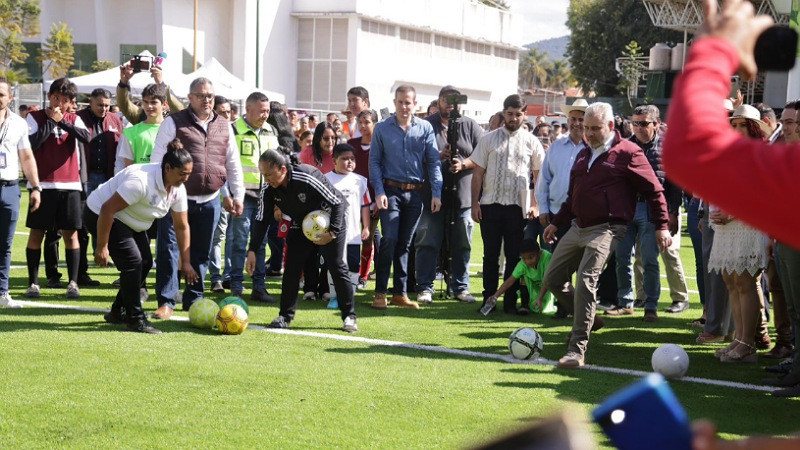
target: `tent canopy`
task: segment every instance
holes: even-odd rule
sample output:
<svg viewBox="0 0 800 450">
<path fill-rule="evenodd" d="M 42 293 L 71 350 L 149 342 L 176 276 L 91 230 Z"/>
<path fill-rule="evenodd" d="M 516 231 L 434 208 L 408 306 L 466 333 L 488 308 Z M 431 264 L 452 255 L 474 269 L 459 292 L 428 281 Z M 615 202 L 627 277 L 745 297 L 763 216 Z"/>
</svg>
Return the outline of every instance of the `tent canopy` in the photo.
<svg viewBox="0 0 800 450">
<path fill-rule="evenodd" d="M 250 93 L 257 91 L 263 92 L 273 101 L 285 102 L 285 95 L 278 93 L 257 88 L 232 75 L 217 59 L 212 57 L 199 69 L 192 73 L 168 80 L 171 90 L 176 96 L 184 98 L 188 97 L 190 82 L 199 77 L 205 77 L 212 81 L 217 95 L 221 95 L 231 100 L 245 100 Z M 103 88 L 114 93 L 120 78 L 120 72 L 118 66 L 110 69 L 78 77 L 69 78 L 77 85 L 79 93 L 90 94 L 94 89 Z M 134 75 L 130 80 L 131 91 L 133 95 L 140 95 L 142 90 L 153 81 L 148 73 L 142 72 Z M 48 91 L 53 80 L 44 81 L 44 90 Z M 145 50 L 138 54 L 144 56 L 153 56 L 149 51 Z"/>
</svg>

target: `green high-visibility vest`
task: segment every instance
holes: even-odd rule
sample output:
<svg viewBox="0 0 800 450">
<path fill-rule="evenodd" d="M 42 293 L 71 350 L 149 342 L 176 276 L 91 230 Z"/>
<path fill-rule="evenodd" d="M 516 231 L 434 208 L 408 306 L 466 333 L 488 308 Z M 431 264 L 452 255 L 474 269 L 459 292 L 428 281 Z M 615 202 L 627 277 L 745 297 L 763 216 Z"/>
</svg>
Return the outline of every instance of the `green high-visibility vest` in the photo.
<svg viewBox="0 0 800 450">
<path fill-rule="evenodd" d="M 156 136 L 159 130 L 160 124 L 149 124 L 141 122 L 133 126 L 124 129 L 122 132 L 129 142 L 133 153 L 133 164 L 138 164 L 149 163 L 154 146 Z"/>
<path fill-rule="evenodd" d="M 255 130 L 249 126 L 243 118 L 239 118 L 232 125 L 233 131 L 235 136 L 243 171 L 244 187 L 248 190 L 259 190 L 261 186 L 261 177 L 258 167 L 258 162 L 259 158 L 263 152 L 269 149 L 275 149 L 279 146 L 277 130 L 270 124 L 266 123 L 259 129 Z"/>
</svg>

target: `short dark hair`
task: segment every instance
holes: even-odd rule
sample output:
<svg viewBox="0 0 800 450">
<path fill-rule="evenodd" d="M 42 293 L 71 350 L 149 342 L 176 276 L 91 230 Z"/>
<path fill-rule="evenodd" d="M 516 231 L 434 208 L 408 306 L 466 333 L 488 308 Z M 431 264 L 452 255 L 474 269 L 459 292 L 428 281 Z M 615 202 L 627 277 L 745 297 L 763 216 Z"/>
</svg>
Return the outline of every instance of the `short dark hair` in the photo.
<svg viewBox="0 0 800 450">
<path fill-rule="evenodd" d="M 326 118 L 331 117 L 329 116 L 334 116 L 338 118 L 338 114 L 335 112 L 330 112 L 326 114 Z"/>
<path fill-rule="evenodd" d="M 66 96 L 70 100 L 74 100 L 77 96 L 77 86 L 66 77 L 62 77 L 54 80 L 50 87 L 48 94 L 53 95 L 58 94 Z"/>
<path fill-rule="evenodd" d="M 301 141 L 312 135 L 312 131 L 308 130 L 307 130 L 303 132 L 302 132 L 299 138 Z"/>
<path fill-rule="evenodd" d="M 91 92 L 90 97 L 95 99 L 98 98 L 110 99 L 113 97 L 112 96 L 111 92 L 106 89 L 102 88 L 96 88 Z"/>
<path fill-rule="evenodd" d="M 255 91 L 249 95 L 246 100 L 246 104 L 248 104 L 256 102 L 269 102 L 269 100 L 267 96 L 263 93 L 258 91 Z"/>
<path fill-rule="evenodd" d="M 180 139 L 176 138 L 167 144 L 166 152 L 163 157 L 161 164 L 162 171 L 165 167 L 167 163 L 172 168 L 181 168 L 193 161 L 191 154 L 186 150 L 184 148 Z"/>
<path fill-rule="evenodd" d="M 230 103 L 230 101 L 225 97 L 221 95 L 215 95 L 214 100 L 215 106 L 218 106 L 223 104 Z"/>
<path fill-rule="evenodd" d="M 238 109 L 238 104 L 234 103 L 232 103 L 230 104 L 231 112 L 234 113 L 238 113 L 239 107 Z"/>
<path fill-rule="evenodd" d="M 362 111 L 357 117 L 357 119 L 360 119 L 363 115 L 364 117 L 368 116 L 372 119 L 373 123 L 377 123 L 379 119 L 378 118 L 378 114 L 375 110 L 369 109 Z"/>
<path fill-rule="evenodd" d="M 660 122 L 660 112 L 658 108 L 654 105 L 641 105 L 636 107 L 633 111 L 632 115 L 646 115 L 650 117 L 653 121 Z"/>
<path fill-rule="evenodd" d="M 280 146 L 275 149 L 268 149 L 263 152 L 259 158 L 259 163 L 264 163 L 270 166 L 281 167 L 288 167 L 292 164 L 297 164 L 298 162 L 296 157 L 292 152 L 290 148 L 285 146 Z"/>
<path fill-rule="evenodd" d="M 310 122 L 312 120 L 318 122 L 319 120 L 316 114 L 311 114 L 307 116 L 309 119 Z"/>
<path fill-rule="evenodd" d="M 334 147 L 333 151 L 333 155 L 334 159 L 339 157 L 342 153 L 349 152 L 355 153 L 355 148 L 350 145 L 346 143 L 341 143 L 343 144 L 338 144 Z"/>
<path fill-rule="evenodd" d="M 784 107 L 785 110 L 787 108 L 792 109 L 800 109 L 800 99 L 796 99 L 794 100 L 788 101 Z"/>
<path fill-rule="evenodd" d="M 529 239 L 523 239 L 520 247 L 519 254 L 526 253 L 537 253 L 541 250 L 539 245 L 535 239 L 527 238 Z"/>
<path fill-rule="evenodd" d="M 347 91 L 347 95 L 353 95 L 359 97 L 363 100 L 368 100 L 369 96 L 368 92 L 364 87 L 360 86 L 356 86 L 351 88 Z"/>
<path fill-rule="evenodd" d="M 540 123 L 534 127 L 533 133 L 536 134 L 543 128 L 552 128 L 552 126 L 550 124 L 546 123 Z"/>
<path fill-rule="evenodd" d="M 413 93 L 415 98 L 416 98 L 416 91 L 414 87 L 410 85 L 401 85 L 396 88 L 395 93 L 395 98 L 396 98 L 398 94 L 402 94 L 406 93 L 411 92 Z"/>
<path fill-rule="evenodd" d="M 503 103 L 503 109 L 504 111 L 510 108 L 520 109 L 525 110 L 527 105 L 524 100 L 519 94 L 514 94 L 507 97 L 506 98 Z"/>
<path fill-rule="evenodd" d="M 769 119 L 772 124 L 776 123 L 777 119 L 775 112 L 770 106 L 764 103 L 757 103 L 753 105 L 759 112 L 762 120 L 765 118 Z"/>
<path fill-rule="evenodd" d="M 143 99 L 146 97 L 151 97 L 156 99 L 165 104 L 167 100 L 167 96 L 165 87 L 159 84 L 151 83 L 146 86 L 142 91 L 141 95 Z"/>
</svg>

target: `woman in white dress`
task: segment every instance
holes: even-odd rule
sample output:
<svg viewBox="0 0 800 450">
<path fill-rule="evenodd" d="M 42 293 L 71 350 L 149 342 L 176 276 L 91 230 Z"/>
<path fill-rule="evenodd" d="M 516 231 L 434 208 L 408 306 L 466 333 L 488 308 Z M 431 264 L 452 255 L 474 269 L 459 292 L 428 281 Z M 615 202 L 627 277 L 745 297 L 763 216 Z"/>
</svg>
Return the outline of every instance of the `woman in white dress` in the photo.
<svg viewBox="0 0 800 450">
<path fill-rule="evenodd" d="M 711 226 L 715 232 L 714 239 L 707 270 L 720 272 L 729 292 L 735 330 L 735 339 L 726 347 L 718 350 L 715 354 L 722 362 L 732 363 L 743 362 L 758 362 L 755 344 L 755 334 L 761 319 L 759 294 L 757 286 L 759 275 L 768 263 L 767 246 L 767 237 L 763 234 L 717 208 L 712 205 L 710 209 Z M 730 120 L 734 129 L 746 137 L 765 140 L 771 131 L 768 125 L 760 119 L 760 114 L 756 108 L 748 105 L 743 105 L 735 110 Z"/>
</svg>

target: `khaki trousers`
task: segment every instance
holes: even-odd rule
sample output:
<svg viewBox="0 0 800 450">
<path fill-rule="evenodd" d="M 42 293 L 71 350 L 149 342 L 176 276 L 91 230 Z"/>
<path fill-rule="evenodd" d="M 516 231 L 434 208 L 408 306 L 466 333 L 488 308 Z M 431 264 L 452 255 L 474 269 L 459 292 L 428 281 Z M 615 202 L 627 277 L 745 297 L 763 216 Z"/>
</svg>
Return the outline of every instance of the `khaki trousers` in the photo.
<svg viewBox="0 0 800 450">
<path fill-rule="evenodd" d="M 559 243 L 554 252 L 544 277 L 544 285 L 558 300 L 560 304 L 568 309 L 572 306 L 573 322 L 572 336 L 567 350 L 584 356 L 588 343 L 590 330 L 594 320 L 596 303 L 597 282 L 609 256 L 624 237 L 627 230 L 627 225 L 612 225 L 607 223 L 589 227 L 581 228 L 573 221 L 571 228 Z M 576 286 L 571 286 L 570 279 L 577 270 Z"/>
</svg>

